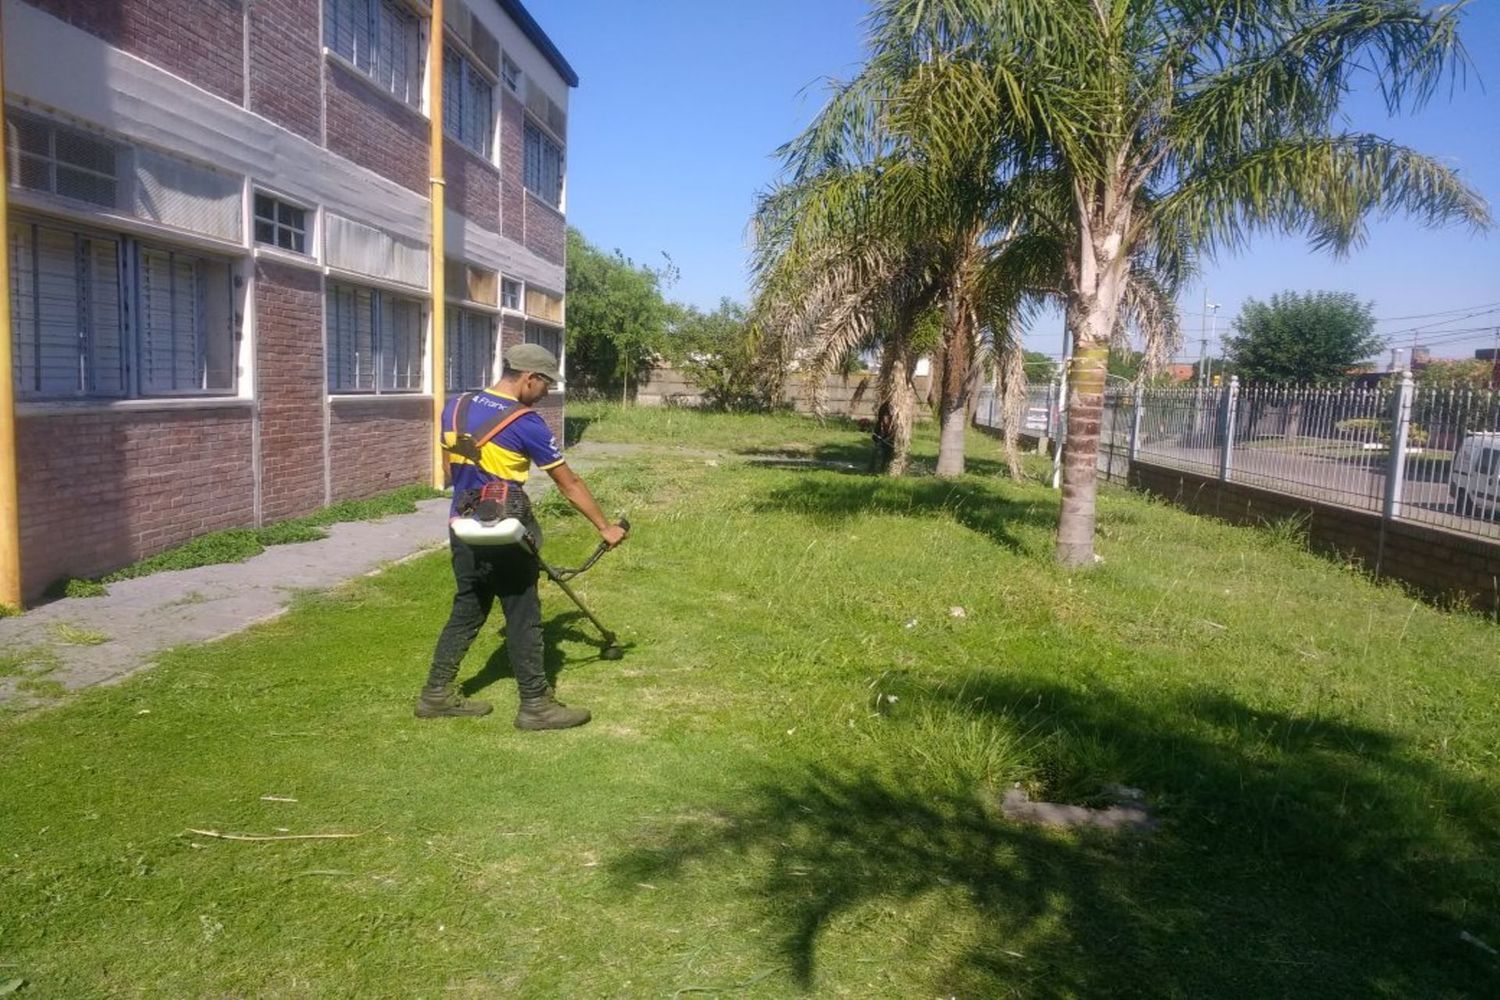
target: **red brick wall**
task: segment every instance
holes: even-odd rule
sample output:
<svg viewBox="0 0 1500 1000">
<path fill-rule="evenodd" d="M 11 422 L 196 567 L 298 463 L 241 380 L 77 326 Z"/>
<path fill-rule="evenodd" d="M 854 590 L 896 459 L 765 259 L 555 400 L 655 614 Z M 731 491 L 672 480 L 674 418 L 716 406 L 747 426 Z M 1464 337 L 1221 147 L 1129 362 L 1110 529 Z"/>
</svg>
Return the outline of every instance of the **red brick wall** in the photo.
<svg viewBox="0 0 1500 1000">
<path fill-rule="evenodd" d="M 316 272 L 262 260 L 257 262 L 255 298 L 257 396 L 259 404 L 262 499 L 262 522 L 269 523 L 311 512 L 325 503 L 324 450 L 324 358 L 322 342 L 322 280 Z"/>
<path fill-rule="evenodd" d="M 428 121 L 421 114 L 335 61 L 327 62 L 327 91 L 326 124 L 328 149 L 424 196 L 428 195 Z"/>
<path fill-rule="evenodd" d="M 242 405 L 207 409 L 21 415 L 17 424 L 23 590 L 31 600 L 59 577 L 99 575 L 138 560 L 201 533 L 250 523 L 253 519 L 253 478 L 251 448 L 251 410 Z"/>
<path fill-rule="evenodd" d="M 563 215 L 528 192 L 525 197 L 525 246 L 546 261 L 559 265 L 564 264 L 565 248 L 565 221 Z"/>
<path fill-rule="evenodd" d="M 541 400 L 534 407 L 543 418 L 559 443 L 564 442 L 564 398 L 561 392 L 554 390 Z"/>
<path fill-rule="evenodd" d="M 321 143 L 321 40 L 319 36 L 319 0 L 257 0 L 248 7 L 250 35 L 249 58 L 249 105 L 251 110 L 303 137 Z"/>
<path fill-rule="evenodd" d="M 490 232 L 500 232 L 500 177 L 497 169 L 455 141 L 449 139 L 444 142 L 445 203 L 447 208 L 462 215 Z"/>
<path fill-rule="evenodd" d="M 501 324 L 501 348 L 502 354 L 512 346 L 524 341 L 524 320 L 518 315 L 508 313 L 502 315 Z"/>
<path fill-rule="evenodd" d="M 431 453 L 431 401 L 424 398 L 341 399 L 333 402 L 330 455 L 333 501 L 367 497 L 413 483 L 425 482 L 430 473 Z"/>
<path fill-rule="evenodd" d="M 1495 582 L 1500 576 L 1500 544 L 1400 520 L 1387 523 L 1383 554 L 1380 545 L 1381 518 L 1373 513 L 1351 510 L 1244 485 L 1137 462 L 1131 465 L 1130 485 L 1171 501 L 1191 511 L 1245 524 L 1268 524 L 1294 516 L 1305 518 L 1309 543 L 1314 549 L 1353 559 L 1378 575 L 1399 580 L 1426 594 L 1459 601 L 1500 616 L 1500 593 Z"/>
<path fill-rule="evenodd" d="M 502 87 L 500 144 L 502 189 L 501 194 L 501 231 L 504 236 L 518 242 L 523 241 L 525 236 L 524 155 L 524 115 L 522 106 L 515 96 Z"/>
<path fill-rule="evenodd" d="M 241 0 L 26 0 L 26 2 L 223 98 L 239 103 L 243 101 L 243 20 Z"/>
</svg>

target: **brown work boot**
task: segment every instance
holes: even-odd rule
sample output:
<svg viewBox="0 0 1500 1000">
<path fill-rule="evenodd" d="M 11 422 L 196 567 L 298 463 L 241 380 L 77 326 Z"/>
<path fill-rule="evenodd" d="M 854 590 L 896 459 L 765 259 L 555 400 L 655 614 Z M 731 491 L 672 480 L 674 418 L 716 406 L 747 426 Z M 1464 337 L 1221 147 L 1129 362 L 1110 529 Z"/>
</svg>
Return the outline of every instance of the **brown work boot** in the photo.
<svg viewBox="0 0 1500 1000">
<path fill-rule="evenodd" d="M 425 687 L 416 703 L 414 715 L 419 718 L 458 717 L 477 717 L 487 715 L 493 710 L 490 703 L 475 699 L 467 699 L 461 695 L 454 683 L 441 687 Z"/>
<path fill-rule="evenodd" d="M 542 730 L 565 729 L 583 725 L 590 721 L 591 715 L 588 710 L 571 708 L 557 701 L 549 691 L 535 698 L 522 698 L 515 722 L 515 727 L 524 730 Z"/>
</svg>

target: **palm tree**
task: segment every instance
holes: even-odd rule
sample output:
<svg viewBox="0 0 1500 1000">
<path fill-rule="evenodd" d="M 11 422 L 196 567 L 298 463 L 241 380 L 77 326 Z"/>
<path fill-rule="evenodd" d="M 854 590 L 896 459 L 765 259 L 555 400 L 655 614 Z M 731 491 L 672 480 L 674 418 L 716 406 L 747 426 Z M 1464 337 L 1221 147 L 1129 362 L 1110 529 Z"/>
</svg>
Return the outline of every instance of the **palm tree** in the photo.
<svg viewBox="0 0 1500 1000">
<path fill-rule="evenodd" d="M 894 46 L 881 36 L 890 28 L 877 20 L 871 59 L 856 79 L 839 87 L 808 129 L 782 149 L 788 177 L 763 199 L 756 215 L 758 296 L 771 325 L 810 344 L 815 374 L 873 336 L 883 317 L 896 349 L 883 355 L 888 365 L 903 357 L 911 320 L 934 305 L 941 315 L 942 335 L 933 359 L 941 424 L 938 475 L 958 475 L 964 471 L 964 433 L 987 360 L 1006 375 L 998 382 L 1011 418 L 1007 448 L 1013 476 L 1018 474 L 1015 428 L 1025 392 L 1019 329 L 1031 311 L 1064 294 L 1068 248 L 1074 241 L 1068 173 L 1028 160 L 1028 140 L 1001 99 L 984 99 L 992 87 L 985 67 L 963 44 Z M 1123 342 L 1133 329 L 1144 337 L 1151 358 L 1163 358 L 1176 344 L 1176 314 L 1170 303 L 1194 261 L 1164 229 L 1143 234 L 1125 269 L 1122 308 L 1110 336 Z M 883 387 L 900 387 L 883 363 Z"/>
<path fill-rule="evenodd" d="M 1260 231 L 1305 233 L 1314 247 L 1342 254 L 1361 243 L 1370 214 L 1404 211 L 1430 224 L 1489 225 L 1489 210 L 1480 196 L 1437 161 L 1375 135 L 1338 131 L 1336 117 L 1342 97 L 1361 78 L 1374 83 L 1392 113 L 1421 106 L 1441 83 L 1467 65 L 1458 34 L 1462 2 L 1436 8 L 1408 0 L 877 0 L 870 24 L 876 63 L 894 65 L 943 51 L 962 64 L 973 85 L 950 95 L 949 119 L 971 129 L 1001 117 L 1013 139 L 1014 173 L 1046 175 L 1059 183 L 1040 186 L 1066 196 L 1030 206 L 1029 225 L 1065 239 L 1061 296 L 1076 352 L 1069 373 L 1069 414 L 1057 559 L 1067 567 L 1092 564 L 1097 450 L 1108 349 L 1132 300 L 1130 273 L 1151 256 L 1180 276 L 1195 255 L 1242 249 Z"/>
</svg>

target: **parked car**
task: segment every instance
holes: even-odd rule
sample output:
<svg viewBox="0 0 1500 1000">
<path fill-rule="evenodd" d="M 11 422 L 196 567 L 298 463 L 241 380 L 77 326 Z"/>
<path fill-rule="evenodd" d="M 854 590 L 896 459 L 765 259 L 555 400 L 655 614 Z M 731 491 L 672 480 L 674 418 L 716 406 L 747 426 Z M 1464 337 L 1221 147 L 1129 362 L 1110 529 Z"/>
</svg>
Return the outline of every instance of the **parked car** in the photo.
<svg viewBox="0 0 1500 1000">
<path fill-rule="evenodd" d="M 1453 458 L 1448 486 L 1456 511 L 1467 516 L 1500 516 L 1500 431 L 1469 434 L 1460 445 Z"/>
</svg>

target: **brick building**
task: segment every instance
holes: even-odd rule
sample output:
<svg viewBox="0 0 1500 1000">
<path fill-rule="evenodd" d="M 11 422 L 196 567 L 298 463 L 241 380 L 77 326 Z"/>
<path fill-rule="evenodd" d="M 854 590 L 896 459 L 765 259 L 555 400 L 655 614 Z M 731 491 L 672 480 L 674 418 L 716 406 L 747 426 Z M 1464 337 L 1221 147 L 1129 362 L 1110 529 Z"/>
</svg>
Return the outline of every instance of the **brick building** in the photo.
<svg viewBox="0 0 1500 1000">
<path fill-rule="evenodd" d="M 423 0 L 4 0 L 9 233 L 23 590 L 32 599 L 57 577 L 100 574 L 208 530 L 266 523 L 425 479 L 432 464 L 428 121 L 424 106 L 430 12 Z M 502 349 L 524 338 L 562 352 L 565 155 L 568 96 L 578 77 L 519 0 L 445 0 L 444 35 L 446 386 L 454 391 L 491 381 Z M 544 401 L 543 414 L 560 432 L 562 392 Z"/>
</svg>

